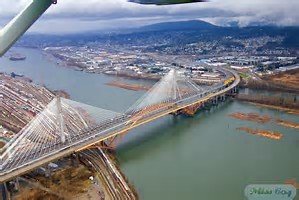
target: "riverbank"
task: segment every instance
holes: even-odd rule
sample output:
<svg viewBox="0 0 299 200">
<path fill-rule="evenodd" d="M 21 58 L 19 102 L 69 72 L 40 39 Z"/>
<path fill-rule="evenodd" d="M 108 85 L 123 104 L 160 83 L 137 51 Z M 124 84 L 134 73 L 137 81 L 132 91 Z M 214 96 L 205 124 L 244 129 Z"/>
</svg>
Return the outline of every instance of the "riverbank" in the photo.
<svg viewBox="0 0 299 200">
<path fill-rule="evenodd" d="M 279 86 L 285 88 L 287 88 L 296 92 L 299 92 L 299 68 L 295 69 L 293 69 L 288 71 L 277 73 L 272 75 L 268 75 L 262 78 L 266 81 L 270 84 L 275 86 Z"/>
<path fill-rule="evenodd" d="M 253 79 L 249 79 L 247 78 L 242 81 L 240 85 L 241 87 L 259 90 L 263 90 L 281 92 L 287 92 L 297 94 L 299 93 L 299 68 L 295 69 L 270 75 L 265 75 L 265 76 Z"/>
<path fill-rule="evenodd" d="M 131 84 L 121 81 L 112 81 L 107 83 L 106 84 L 106 85 L 114 87 L 116 87 L 128 90 L 139 91 L 146 91 L 150 89 L 151 87 L 139 84 Z"/>
<path fill-rule="evenodd" d="M 258 103 L 248 102 L 249 103 L 255 106 L 259 107 L 268 108 L 276 110 L 283 111 L 289 114 L 292 114 L 299 115 L 299 110 L 297 109 L 285 108 L 285 107 L 270 105 Z"/>
<path fill-rule="evenodd" d="M 238 94 L 236 97 L 237 100 L 247 102 L 253 103 L 257 105 L 262 105 L 273 108 L 282 109 L 286 110 L 287 111 L 299 112 L 299 100 L 297 100 L 297 96 L 291 97 L 272 96 L 266 95 L 261 95 L 255 94 L 257 95 L 247 94 Z"/>
</svg>

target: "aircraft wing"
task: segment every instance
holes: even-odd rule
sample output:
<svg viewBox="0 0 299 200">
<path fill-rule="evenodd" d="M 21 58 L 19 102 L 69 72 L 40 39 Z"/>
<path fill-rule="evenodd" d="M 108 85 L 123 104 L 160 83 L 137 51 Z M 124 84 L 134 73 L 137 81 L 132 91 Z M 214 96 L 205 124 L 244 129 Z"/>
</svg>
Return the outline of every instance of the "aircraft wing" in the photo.
<svg viewBox="0 0 299 200">
<path fill-rule="evenodd" d="M 0 57 L 8 50 L 28 29 L 52 4 L 56 4 L 58 2 L 55 0 L 33 0 L 25 9 L 14 18 L 1 30 L 0 31 Z M 13 0 L 11 3 L 13 4 Z"/>
<path fill-rule="evenodd" d="M 128 1 L 133 2 L 141 4 L 147 4 L 162 5 L 179 4 L 191 3 L 200 2 L 205 2 L 205 0 L 130 0 Z"/>
</svg>

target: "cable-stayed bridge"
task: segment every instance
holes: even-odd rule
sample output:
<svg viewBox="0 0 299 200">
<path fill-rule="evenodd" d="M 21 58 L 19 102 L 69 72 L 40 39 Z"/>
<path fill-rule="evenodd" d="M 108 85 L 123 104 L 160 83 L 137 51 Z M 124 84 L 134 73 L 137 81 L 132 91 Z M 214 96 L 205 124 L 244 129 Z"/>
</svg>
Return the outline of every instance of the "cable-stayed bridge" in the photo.
<svg viewBox="0 0 299 200">
<path fill-rule="evenodd" d="M 41 113 L 40 113 L 11 140 L 1 149 L 0 156 L 0 182 L 4 182 L 33 170 L 50 162 L 91 147 L 103 141 L 112 140 L 121 135 L 134 128 L 169 114 L 177 114 L 184 113 L 189 115 L 193 114 L 208 101 L 214 100 L 234 90 L 241 80 L 238 74 L 228 69 L 221 69 L 227 78 L 223 81 L 211 86 L 200 86 L 195 83 L 189 78 L 179 74 L 173 69 L 158 82 L 143 96 L 124 113 L 119 113 L 95 107 L 63 98 L 58 97 L 51 101 Z"/>
</svg>

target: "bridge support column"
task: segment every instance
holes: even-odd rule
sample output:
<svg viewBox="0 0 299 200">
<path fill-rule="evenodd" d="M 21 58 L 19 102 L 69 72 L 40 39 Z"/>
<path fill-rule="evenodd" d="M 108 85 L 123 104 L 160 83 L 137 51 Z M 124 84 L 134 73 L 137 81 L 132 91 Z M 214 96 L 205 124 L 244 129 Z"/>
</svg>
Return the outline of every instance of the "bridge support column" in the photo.
<svg viewBox="0 0 299 200">
<path fill-rule="evenodd" d="M 198 103 L 190 106 L 189 106 L 183 109 L 182 109 L 180 113 L 185 114 L 187 116 L 194 116 L 199 109 L 201 108 L 203 103 L 201 102 Z"/>
<path fill-rule="evenodd" d="M 180 113 L 180 111 L 177 111 L 172 113 L 171 114 L 175 119 Z"/>
<path fill-rule="evenodd" d="M 51 175 L 51 170 L 49 166 L 47 165 L 45 168 L 45 177 L 50 177 Z"/>
<path fill-rule="evenodd" d="M 232 96 L 235 96 L 238 92 L 238 91 L 237 87 L 235 87 L 230 91 L 232 92 L 230 92 Z"/>
<path fill-rule="evenodd" d="M 236 91 L 234 91 L 237 95 L 238 91 L 238 88 L 237 86 L 233 89 Z"/>
<path fill-rule="evenodd" d="M 226 94 L 225 94 L 221 96 L 221 100 L 223 103 L 226 99 Z"/>
<path fill-rule="evenodd" d="M 231 90 L 231 94 L 235 95 L 236 94 L 238 93 L 238 89 L 239 88 L 235 87 Z"/>
<path fill-rule="evenodd" d="M 14 183 L 14 189 L 15 191 L 19 191 L 20 187 L 19 181 L 19 177 L 18 179 L 17 177 Z"/>
<path fill-rule="evenodd" d="M 80 163 L 78 154 L 73 154 L 72 157 L 74 159 L 71 160 L 72 164 L 72 166 L 77 167 L 78 167 Z"/>
<path fill-rule="evenodd" d="M 212 103 L 214 106 L 218 104 L 218 97 L 216 97 L 212 99 Z"/>
<path fill-rule="evenodd" d="M 107 147 L 102 149 L 104 149 L 115 150 L 116 148 L 121 142 L 125 136 L 128 132 L 129 131 L 126 131 L 107 140 L 105 142 L 103 145 Z"/>
</svg>

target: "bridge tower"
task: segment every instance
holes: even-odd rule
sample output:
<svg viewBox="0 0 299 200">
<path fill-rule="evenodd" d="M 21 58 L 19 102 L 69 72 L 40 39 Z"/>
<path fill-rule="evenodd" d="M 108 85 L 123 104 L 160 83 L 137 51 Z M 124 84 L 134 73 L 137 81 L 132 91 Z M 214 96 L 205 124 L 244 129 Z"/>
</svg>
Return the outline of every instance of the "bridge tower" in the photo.
<svg viewBox="0 0 299 200">
<path fill-rule="evenodd" d="M 66 135 L 64 131 L 65 124 L 64 121 L 62 107 L 61 101 L 61 97 L 59 96 L 56 97 L 57 103 L 57 112 L 58 110 L 57 114 L 58 124 L 57 128 L 59 132 L 60 138 L 62 143 L 65 143 L 66 141 Z"/>
</svg>

